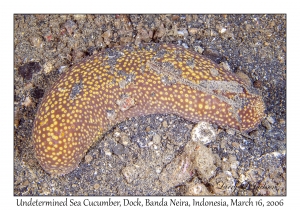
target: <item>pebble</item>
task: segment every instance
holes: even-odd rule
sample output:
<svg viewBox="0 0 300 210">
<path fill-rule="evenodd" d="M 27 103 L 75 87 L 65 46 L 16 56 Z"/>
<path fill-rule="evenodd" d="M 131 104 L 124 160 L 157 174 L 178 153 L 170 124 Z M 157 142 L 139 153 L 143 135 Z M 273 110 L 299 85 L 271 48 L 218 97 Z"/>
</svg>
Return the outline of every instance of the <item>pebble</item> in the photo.
<svg viewBox="0 0 300 210">
<path fill-rule="evenodd" d="M 177 15 L 172 15 L 172 19 L 173 21 L 177 21 L 181 18 Z"/>
<path fill-rule="evenodd" d="M 232 72 L 232 71 L 228 63 L 229 62 L 224 61 L 226 62 L 221 62 L 220 64 L 224 69 Z"/>
<path fill-rule="evenodd" d="M 129 183 L 130 183 L 138 177 L 138 172 L 136 168 L 137 167 L 132 166 L 128 166 L 124 168 L 123 167 L 122 173 L 125 178 L 128 184 Z"/>
<path fill-rule="evenodd" d="M 223 57 L 218 51 L 211 49 L 208 48 L 204 50 L 203 55 L 208 58 L 212 60 L 217 63 L 221 63 L 219 62 L 221 61 Z"/>
<path fill-rule="evenodd" d="M 165 129 L 166 127 L 167 129 L 168 125 L 167 121 L 163 121 L 162 125 Z"/>
<path fill-rule="evenodd" d="M 180 36 L 187 37 L 188 35 L 188 31 L 185 29 L 181 29 L 183 30 L 177 31 L 178 36 L 179 35 Z"/>
<path fill-rule="evenodd" d="M 188 31 L 192 36 L 196 34 L 198 31 L 198 29 L 196 28 L 189 28 Z"/>
<path fill-rule="evenodd" d="M 279 121 L 279 123 L 283 125 L 284 123 L 285 125 L 285 119 L 282 119 L 282 117 Z"/>
<path fill-rule="evenodd" d="M 124 146 L 120 144 L 116 144 L 112 149 L 114 154 L 119 155 L 121 155 L 125 153 L 125 151 Z"/>
<path fill-rule="evenodd" d="M 255 82 L 254 80 L 253 86 L 258 89 L 261 89 L 263 84 L 262 83 L 260 80 L 256 80 Z"/>
<path fill-rule="evenodd" d="M 18 110 L 14 112 L 14 127 L 17 128 L 18 128 L 20 121 L 21 116 L 19 110 Z"/>
<path fill-rule="evenodd" d="M 111 30 L 108 30 L 104 32 L 101 37 L 105 38 L 103 39 L 107 39 L 111 38 L 112 34 Z"/>
<path fill-rule="evenodd" d="M 93 159 L 94 158 L 90 155 L 86 155 L 85 158 L 85 162 L 89 164 Z"/>
<path fill-rule="evenodd" d="M 203 48 L 199 46 L 195 46 L 194 49 L 195 51 L 201 54 L 203 53 L 204 49 Z"/>
<path fill-rule="evenodd" d="M 189 47 L 186 43 L 182 43 L 182 46 L 186 49 L 190 48 Z"/>
<path fill-rule="evenodd" d="M 258 137 L 259 133 L 257 130 L 253 130 L 255 131 L 250 132 L 250 136 L 254 137 Z"/>
<path fill-rule="evenodd" d="M 53 71 L 54 69 L 54 67 L 51 61 L 46 62 L 43 66 L 43 71 L 47 74 Z"/>
<path fill-rule="evenodd" d="M 161 136 L 157 134 L 156 133 L 153 137 L 153 141 L 156 145 L 160 144 L 161 140 Z"/>
<path fill-rule="evenodd" d="M 186 195 L 189 196 L 199 196 L 208 195 L 212 195 L 208 190 L 204 184 L 198 183 L 194 183 L 192 182 L 187 184 L 187 190 Z"/>
<path fill-rule="evenodd" d="M 74 19 L 78 21 L 83 20 L 87 19 L 86 18 L 86 15 L 78 14 L 74 15 L 73 14 Z"/>
<path fill-rule="evenodd" d="M 116 131 L 113 136 L 116 137 L 120 137 L 121 133 L 117 131 Z"/>
<path fill-rule="evenodd" d="M 42 37 L 38 36 L 35 36 L 30 38 L 30 42 L 34 47 L 39 48 L 43 48 L 44 44 Z"/>
<path fill-rule="evenodd" d="M 263 119 L 261 124 L 268 130 L 271 130 L 271 125 L 268 120 L 264 119 Z"/>
<path fill-rule="evenodd" d="M 240 144 L 236 142 L 232 142 L 232 146 L 236 148 L 237 150 L 240 146 Z"/>
<path fill-rule="evenodd" d="M 244 73 L 240 71 L 239 71 L 235 73 L 237 74 L 236 75 L 245 82 L 246 82 L 246 84 L 250 87 L 252 84 L 251 79 L 248 77 L 249 76 Z"/>
<path fill-rule="evenodd" d="M 59 67 L 58 71 L 61 75 L 64 71 L 65 73 L 65 71 L 67 68 L 67 66 L 61 66 L 62 67 Z"/>
<path fill-rule="evenodd" d="M 105 155 L 109 156 L 113 155 L 112 154 L 110 150 L 111 149 L 105 148 L 103 150 L 105 154 Z"/>
<path fill-rule="evenodd" d="M 201 142 L 204 144 L 207 144 L 211 142 L 216 140 L 216 133 L 213 127 L 208 122 L 200 121 L 193 129 L 191 135 L 193 141 L 196 142 L 200 141 Z"/>
<path fill-rule="evenodd" d="M 235 130 L 233 129 L 227 129 L 226 132 L 230 135 L 235 135 Z"/>
<path fill-rule="evenodd" d="M 269 122 L 272 124 L 276 123 L 275 122 L 275 119 L 271 116 L 269 116 L 266 118 L 268 121 Z"/>
<path fill-rule="evenodd" d="M 121 134 L 121 142 L 124 146 L 128 145 L 129 141 L 129 137 L 125 134 Z"/>
<path fill-rule="evenodd" d="M 23 103 L 21 104 L 26 107 L 27 107 L 31 105 L 32 103 L 32 101 L 30 97 L 26 97 Z"/>
<path fill-rule="evenodd" d="M 94 189 L 97 190 L 101 187 L 100 186 L 97 182 L 94 186 Z"/>
</svg>

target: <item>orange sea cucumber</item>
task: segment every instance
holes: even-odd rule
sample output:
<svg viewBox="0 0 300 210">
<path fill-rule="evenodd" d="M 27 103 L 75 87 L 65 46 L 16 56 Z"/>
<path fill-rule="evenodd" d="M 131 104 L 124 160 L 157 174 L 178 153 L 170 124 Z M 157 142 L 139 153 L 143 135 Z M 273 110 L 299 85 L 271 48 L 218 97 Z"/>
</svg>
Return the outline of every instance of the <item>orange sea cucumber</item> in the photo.
<svg viewBox="0 0 300 210">
<path fill-rule="evenodd" d="M 159 113 L 172 113 L 183 117 L 193 122 L 206 121 L 217 124 L 222 127 L 231 127 L 244 132 L 254 129 L 260 122 L 264 114 L 264 103 L 260 94 L 233 73 L 226 70 L 219 65 L 197 53 L 179 46 L 163 44 L 164 45 L 151 45 L 144 47 L 130 47 L 109 49 L 103 53 L 94 55 L 75 65 L 60 78 L 57 82 L 45 95 L 38 110 L 34 124 L 33 135 L 36 157 L 43 168 L 48 172 L 55 175 L 64 175 L 75 169 L 93 142 L 114 125 L 129 117 Z"/>
</svg>

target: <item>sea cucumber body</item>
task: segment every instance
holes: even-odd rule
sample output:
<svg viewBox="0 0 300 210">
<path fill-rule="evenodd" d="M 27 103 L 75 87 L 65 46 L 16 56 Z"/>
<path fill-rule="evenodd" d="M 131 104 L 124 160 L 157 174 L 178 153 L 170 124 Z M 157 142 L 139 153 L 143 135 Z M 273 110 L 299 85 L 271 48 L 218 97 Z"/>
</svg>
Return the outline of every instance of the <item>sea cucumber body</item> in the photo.
<svg viewBox="0 0 300 210">
<path fill-rule="evenodd" d="M 110 50 L 90 57 L 82 62 L 75 65 L 61 77 L 53 87 L 47 92 L 40 105 L 34 124 L 33 135 L 36 157 L 43 168 L 48 172 L 55 175 L 67 174 L 75 169 L 93 142 L 114 125 L 130 117 L 159 113 L 172 113 L 183 117 L 193 122 L 206 121 L 217 124 L 222 127 L 229 127 L 245 131 L 253 130 L 259 123 L 264 114 L 264 104 L 260 95 L 252 88 L 247 86 L 245 82 L 232 73 L 227 71 L 210 60 L 194 52 L 175 45 L 153 45 L 145 47 L 132 47 Z"/>
</svg>

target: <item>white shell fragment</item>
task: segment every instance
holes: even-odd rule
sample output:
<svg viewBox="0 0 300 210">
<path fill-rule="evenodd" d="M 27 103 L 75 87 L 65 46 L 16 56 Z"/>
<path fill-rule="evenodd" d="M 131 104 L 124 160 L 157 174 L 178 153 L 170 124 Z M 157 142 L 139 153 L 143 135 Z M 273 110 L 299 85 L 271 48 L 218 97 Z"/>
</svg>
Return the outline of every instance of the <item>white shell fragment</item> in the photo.
<svg viewBox="0 0 300 210">
<path fill-rule="evenodd" d="M 211 142 L 216 140 L 216 132 L 212 126 L 212 125 L 207 122 L 201 121 L 193 128 L 192 133 L 192 140 L 196 142 L 199 141 L 203 143 L 203 144 L 207 144 Z"/>
</svg>

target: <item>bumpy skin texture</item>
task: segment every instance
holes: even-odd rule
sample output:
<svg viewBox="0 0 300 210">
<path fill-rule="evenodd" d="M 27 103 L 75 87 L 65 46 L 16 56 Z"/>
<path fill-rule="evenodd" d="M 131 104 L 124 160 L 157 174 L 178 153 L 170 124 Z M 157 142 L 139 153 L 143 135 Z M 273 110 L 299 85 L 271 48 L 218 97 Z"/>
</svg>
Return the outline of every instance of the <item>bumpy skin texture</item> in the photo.
<svg viewBox="0 0 300 210">
<path fill-rule="evenodd" d="M 172 113 L 183 117 L 193 122 L 206 121 L 217 124 L 222 127 L 229 127 L 237 129 L 243 132 L 252 130 L 259 124 L 264 114 L 264 104 L 260 95 L 251 87 L 247 86 L 245 82 L 212 61 L 194 52 L 175 45 L 168 45 L 154 45 L 143 47 L 132 47 L 109 49 L 103 53 L 95 55 L 75 65 L 60 78 L 54 86 L 50 89 L 41 102 L 34 124 L 33 135 L 36 157 L 44 170 L 54 175 L 61 175 L 69 173 L 75 169 L 93 142 L 114 125 L 130 117 L 158 113 Z"/>
</svg>

